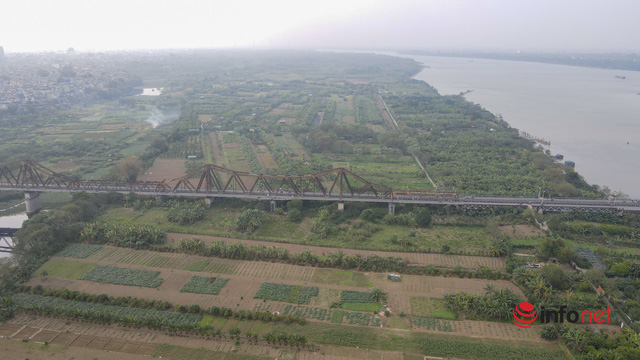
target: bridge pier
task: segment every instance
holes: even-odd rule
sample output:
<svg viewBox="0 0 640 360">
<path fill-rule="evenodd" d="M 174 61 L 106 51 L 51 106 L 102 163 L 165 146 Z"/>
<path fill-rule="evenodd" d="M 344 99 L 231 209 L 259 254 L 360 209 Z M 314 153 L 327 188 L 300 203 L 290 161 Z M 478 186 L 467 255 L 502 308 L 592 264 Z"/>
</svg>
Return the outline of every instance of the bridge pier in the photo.
<svg viewBox="0 0 640 360">
<path fill-rule="evenodd" d="M 389 203 L 388 204 L 388 213 L 392 215 L 395 215 L 395 204 L 391 202 Z"/>
<path fill-rule="evenodd" d="M 24 193 L 25 197 L 26 211 L 27 215 L 32 215 L 38 212 L 42 207 L 41 199 L 39 197 L 40 193 L 35 191 L 25 191 Z"/>
<path fill-rule="evenodd" d="M 214 197 L 205 197 L 204 201 L 207 208 L 210 208 L 212 205 L 214 201 Z"/>
<path fill-rule="evenodd" d="M 338 206 L 337 210 L 341 212 L 345 211 L 344 210 L 344 203 L 345 202 L 341 201 L 339 203 L 338 201 Z"/>
<path fill-rule="evenodd" d="M 270 211 L 273 212 L 275 211 L 276 207 L 276 202 L 275 200 L 271 200 L 270 203 Z"/>
</svg>

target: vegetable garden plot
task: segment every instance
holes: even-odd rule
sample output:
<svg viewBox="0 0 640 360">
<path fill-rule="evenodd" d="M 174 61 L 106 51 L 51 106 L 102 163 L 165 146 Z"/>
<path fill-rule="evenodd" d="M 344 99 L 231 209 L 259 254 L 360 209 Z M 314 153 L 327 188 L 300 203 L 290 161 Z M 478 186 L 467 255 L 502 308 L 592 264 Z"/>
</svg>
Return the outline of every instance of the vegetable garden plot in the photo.
<svg viewBox="0 0 640 360">
<path fill-rule="evenodd" d="M 111 284 L 131 286 L 138 286 L 156 288 L 162 284 L 163 279 L 158 278 L 159 271 L 119 268 L 120 267 L 98 265 L 82 275 L 79 279 Z"/>
<path fill-rule="evenodd" d="M 55 256 L 61 257 L 86 258 L 103 249 L 103 247 L 99 245 L 74 244 L 73 244 L 72 244 L 56 254 Z"/>
<path fill-rule="evenodd" d="M 207 294 L 218 295 L 220 291 L 227 283 L 230 279 L 222 278 L 217 278 L 213 277 L 211 278 L 199 276 L 194 276 L 181 288 L 180 292 L 185 292 L 201 294 Z"/>
<path fill-rule="evenodd" d="M 366 326 L 379 326 L 381 321 L 379 317 L 368 313 L 352 312 L 344 311 L 344 316 L 346 323 L 351 324 Z"/>
<path fill-rule="evenodd" d="M 271 283 L 262 283 L 254 298 L 301 304 L 309 304 L 311 297 L 318 295 L 319 287 L 305 287 L 297 285 L 291 285 Z"/>
<path fill-rule="evenodd" d="M 371 297 L 371 293 L 367 292 L 361 292 L 345 290 L 340 293 L 340 298 L 341 302 L 346 303 L 375 303 L 374 299 Z"/>
<path fill-rule="evenodd" d="M 412 318 L 413 325 L 417 327 L 422 328 L 429 330 L 436 330 L 444 332 L 453 332 L 451 322 L 444 320 L 435 319 L 419 317 Z"/>
<path fill-rule="evenodd" d="M 300 306 L 286 305 L 283 311 L 283 315 L 290 315 L 298 317 L 303 317 L 309 319 L 313 319 L 321 321 L 330 321 L 332 314 L 332 310 L 320 308 Z"/>
<path fill-rule="evenodd" d="M 28 311 L 35 311 L 41 313 L 53 313 L 67 317 L 74 318 L 78 317 L 100 319 L 108 319 L 115 322 L 126 322 L 132 319 L 142 322 L 157 322 L 169 324 L 170 323 L 177 326 L 186 325 L 197 325 L 203 317 L 200 315 L 175 313 L 177 312 L 161 311 L 97 304 L 50 297 L 21 294 L 16 294 L 11 298 L 20 309 Z"/>
</svg>

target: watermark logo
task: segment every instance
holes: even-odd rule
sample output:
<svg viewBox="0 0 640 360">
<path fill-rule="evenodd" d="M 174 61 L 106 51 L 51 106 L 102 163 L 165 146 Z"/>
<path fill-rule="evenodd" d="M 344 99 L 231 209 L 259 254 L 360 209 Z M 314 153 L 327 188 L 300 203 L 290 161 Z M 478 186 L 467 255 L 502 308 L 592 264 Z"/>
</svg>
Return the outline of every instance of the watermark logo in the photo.
<svg viewBox="0 0 640 360">
<path fill-rule="evenodd" d="M 538 316 L 537 310 L 532 303 L 526 302 L 521 302 L 514 307 L 512 311 L 514 316 L 513 322 L 519 327 L 523 328 L 527 328 L 531 327 Z"/>
<path fill-rule="evenodd" d="M 571 323 L 609 323 L 611 311 L 609 307 L 605 310 L 593 311 L 585 310 L 581 312 L 573 310 L 567 312 L 567 306 L 560 306 L 558 310 L 545 310 L 543 306 L 539 314 L 534 305 L 528 302 L 521 302 L 512 309 L 513 321 L 518 327 L 525 328 L 531 327 L 539 316 L 541 323 L 564 323 L 565 321 Z"/>
</svg>

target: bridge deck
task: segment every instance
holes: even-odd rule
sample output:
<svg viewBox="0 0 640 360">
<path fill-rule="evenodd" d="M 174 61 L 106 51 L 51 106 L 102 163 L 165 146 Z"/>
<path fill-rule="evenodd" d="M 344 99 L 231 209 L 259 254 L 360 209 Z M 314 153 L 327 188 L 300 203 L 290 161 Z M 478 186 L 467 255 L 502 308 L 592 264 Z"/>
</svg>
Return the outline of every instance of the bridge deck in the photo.
<svg viewBox="0 0 640 360">
<path fill-rule="evenodd" d="M 429 204 L 440 205 L 473 206 L 513 206 L 543 208 L 551 209 L 555 208 L 560 209 L 566 208 L 614 210 L 619 211 L 640 211 L 640 203 L 636 200 L 614 200 L 576 199 L 559 199 L 516 197 L 438 196 L 419 196 L 397 195 L 393 197 L 382 197 L 365 194 L 358 196 L 353 196 L 349 194 L 337 195 L 325 195 L 321 193 L 313 192 L 299 194 L 292 192 L 278 192 L 274 193 L 262 192 L 245 192 L 237 190 L 229 190 L 222 192 L 212 191 L 208 192 L 180 191 L 134 191 L 130 188 L 120 187 L 97 189 L 63 189 L 55 187 L 29 187 L 19 188 L 0 185 L 0 191 L 49 192 L 76 192 L 99 193 L 112 192 L 124 194 L 133 193 L 143 196 L 158 196 L 204 198 L 239 198 L 243 199 L 284 201 L 294 199 L 322 201 L 361 202 L 396 203 Z"/>
</svg>

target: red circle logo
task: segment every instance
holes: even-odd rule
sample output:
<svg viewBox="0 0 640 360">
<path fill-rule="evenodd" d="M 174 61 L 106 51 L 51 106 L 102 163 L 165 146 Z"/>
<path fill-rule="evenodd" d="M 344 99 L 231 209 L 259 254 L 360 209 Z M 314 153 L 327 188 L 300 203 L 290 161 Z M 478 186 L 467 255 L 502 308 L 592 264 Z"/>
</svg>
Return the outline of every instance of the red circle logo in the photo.
<svg viewBox="0 0 640 360">
<path fill-rule="evenodd" d="M 512 309 L 513 317 L 514 317 L 513 322 L 519 327 L 524 328 L 528 328 L 532 326 L 538 315 L 534 305 L 528 302 L 522 302 Z"/>
</svg>

